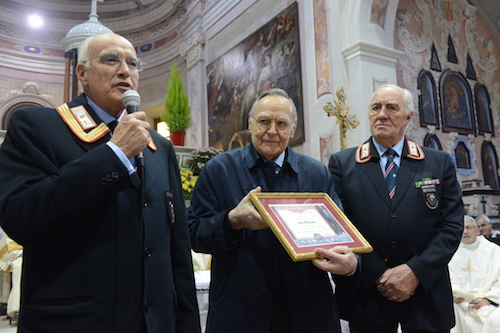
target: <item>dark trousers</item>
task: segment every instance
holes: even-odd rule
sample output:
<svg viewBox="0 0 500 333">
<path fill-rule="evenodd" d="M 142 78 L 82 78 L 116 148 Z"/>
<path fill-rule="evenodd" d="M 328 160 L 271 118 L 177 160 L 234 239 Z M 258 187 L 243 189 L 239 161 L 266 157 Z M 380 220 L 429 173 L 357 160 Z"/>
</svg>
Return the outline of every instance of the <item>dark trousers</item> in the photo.
<svg viewBox="0 0 500 333">
<path fill-rule="evenodd" d="M 398 322 L 388 322 L 382 326 L 376 327 L 365 326 L 361 324 L 349 323 L 351 333 L 397 333 Z M 439 331 L 425 331 L 423 330 L 406 328 L 402 325 L 402 332 L 405 333 L 449 333 L 449 330 Z"/>
</svg>

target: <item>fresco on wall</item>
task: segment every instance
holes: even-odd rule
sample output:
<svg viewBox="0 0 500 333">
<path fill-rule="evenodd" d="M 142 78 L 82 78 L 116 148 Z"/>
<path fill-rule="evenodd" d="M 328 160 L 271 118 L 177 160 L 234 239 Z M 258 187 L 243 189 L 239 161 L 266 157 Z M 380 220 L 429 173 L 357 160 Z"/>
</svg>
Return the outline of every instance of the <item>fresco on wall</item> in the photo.
<svg viewBox="0 0 500 333">
<path fill-rule="evenodd" d="M 314 26 L 316 57 L 317 96 L 318 98 L 325 94 L 331 94 L 332 88 L 331 90 L 330 59 L 330 50 L 328 32 L 328 18 L 326 6 L 326 0 L 314 0 Z"/>
<path fill-rule="evenodd" d="M 387 4 L 387 0 L 373 0 L 370 16 L 370 23 L 376 24 L 383 28 L 384 27 L 386 11 Z"/>
<path fill-rule="evenodd" d="M 248 129 L 248 113 L 254 100 L 262 91 L 272 88 L 281 88 L 288 92 L 296 105 L 298 116 L 298 125 L 294 137 L 290 141 L 291 145 L 304 142 L 303 105 L 302 91 L 297 3 L 294 3 L 226 53 L 207 66 L 207 80 L 209 144 L 225 151 L 244 146 L 250 143 L 250 135 Z"/>
</svg>

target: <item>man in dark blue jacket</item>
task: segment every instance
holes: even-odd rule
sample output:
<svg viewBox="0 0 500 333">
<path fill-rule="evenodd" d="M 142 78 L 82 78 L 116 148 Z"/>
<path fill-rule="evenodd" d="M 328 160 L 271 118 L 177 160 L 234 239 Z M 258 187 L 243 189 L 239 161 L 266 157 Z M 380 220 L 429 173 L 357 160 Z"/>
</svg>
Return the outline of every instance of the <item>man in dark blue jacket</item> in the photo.
<svg viewBox="0 0 500 333">
<path fill-rule="evenodd" d="M 56 333 L 198 333 L 200 329 L 183 195 L 175 152 L 171 143 L 150 129 L 144 112 L 127 114 L 122 103 L 122 95 L 129 89 L 137 89 L 142 64 L 132 44 L 123 37 L 113 34 L 102 34 L 86 40 L 79 48 L 79 61 L 76 70 L 85 93 L 57 108 L 35 108 L 18 110 L 12 115 L 5 141 L 0 149 L 0 224 L 10 236 L 24 247 L 19 332 Z M 135 158 L 143 150 L 146 171 L 141 179 L 133 164 Z M 113 132 L 110 124 L 120 121 Z"/>
<path fill-rule="evenodd" d="M 252 139 L 251 145 L 217 155 L 205 165 L 197 183 L 188 213 L 192 245 L 195 251 L 212 254 L 210 297 L 206 333 L 281 332 L 310 332 L 321 333 L 340 332 L 338 313 L 327 273 L 315 267 L 311 261 L 293 262 L 249 199 L 249 193 L 262 191 L 275 192 L 326 192 L 339 204 L 333 185 L 332 176 L 321 162 L 304 155 L 293 152 L 288 144 L 295 131 L 297 120 L 296 110 L 293 102 L 282 89 L 273 89 L 262 93 L 253 105 L 249 114 L 249 127 Z M 336 247 L 332 261 L 339 265 L 331 272 L 342 275 L 350 275 L 357 269 L 357 259 L 347 247 Z"/>
<path fill-rule="evenodd" d="M 350 320 L 351 332 L 396 332 L 398 324 L 402 324 L 404 332 L 447 332 L 454 325 L 453 304 L 447 264 L 459 245 L 463 226 L 464 211 L 461 196 L 461 190 L 456 177 L 456 169 L 448 153 L 420 146 L 404 137 L 404 133 L 413 116 L 413 101 L 410 91 L 393 85 L 385 85 L 378 89 L 371 98 L 368 110 L 372 137 L 359 147 L 341 151 L 331 157 L 329 167 L 335 181 L 335 188 L 342 202 L 346 214 L 374 248 L 374 252 L 361 255 L 362 268 L 358 285 L 351 293 L 338 293 L 339 307 L 341 316 Z"/>
</svg>

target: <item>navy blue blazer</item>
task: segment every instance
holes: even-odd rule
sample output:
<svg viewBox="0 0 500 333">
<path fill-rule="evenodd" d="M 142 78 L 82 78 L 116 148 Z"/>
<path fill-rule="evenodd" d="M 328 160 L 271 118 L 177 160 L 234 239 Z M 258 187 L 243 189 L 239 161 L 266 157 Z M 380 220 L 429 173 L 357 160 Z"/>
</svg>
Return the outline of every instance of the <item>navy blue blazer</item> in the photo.
<svg viewBox="0 0 500 333">
<path fill-rule="evenodd" d="M 134 316 L 144 315 L 149 332 L 200 332 L 199 317 L 196 298 L 185 209 L 178 168 L 172 143 L 154 132 L 150 132 L 157 149 L 145 148 L 144 155 L 146 172 L 144 181 L 146 202 L 141 216 L 139 181 L 137 174 L 129 175 L 127 170 L 105 142 L 110 138 L 107 128 L 91 128 L 82 132 L 72 131 L 54 109 L 42 108 L 20 109 L 12 115 L 5 141 L 0 149 L 0 208 L 1 226 L 15 240 L 24 246 L 21 307 L 18 332 L 83 332 L 121 333 L 130 331 Z M 69 103 L 69 107 L 83 106 L 98 126 L 101 122 L 82 95 Z M 175 220 L 170 220 L 169 207 L 174 207 Z"/>
<path fill-rule="evenodd" d="M 313 332 L 317 333 L 340 332 L 339 320 L 331 285 L 327 274 L 314 266 L 311 261 L 293 262 L 270 229 L 255 231 L 245 229 L 234 231 L 227 222 L 227 215 L 250 190 L 260 185 L 264 193 L 268 191 L 261 170 L 261 160 L 252 144 L 216 156 L 208 162 L 202 170 L 194 191 L 188 215 L 192 246 L 195 251 L 213 254 L 207 326 L 206 333 L 219 333 L 270 332 L 270 327 L 274 295 L 278 285 L 284 286 L 292 322 L 294 332 Z M 275 184 L 275 192 L 327 192 L 336 203 L 340 204 L 335 192 L 331 175 L 323 164 L 309 157 L 293 152 L 288 146 L 285 162 Z"/>
<path fill-rule="evenodd" d="M 454 325 L 453 303 L 447 264 L 458 246 L 461 238 L 464 211 L 461 195 L 461 189 L 457 181 L 455 167 L 449 154 L 405 141 L 401 162 L 398 174 L 396 195 L 391 202 L 389 198 L 385 181 L 380 166 L 378 153 L 371 139 L 362 146 L 341 151 L 332 156 L 329 163 L 329 169 L 332 173 L 335 181 L 335 188 L 343 204 L 345 213 L 373 246 L 374 252 L 361 255 L 361 271 L 360 282 L 353 292 L 341 293 L 337 296 L 341 317 L 368 325 L 380 326 L 393 316 L 407 327 L 429 331 L 446 330 Z M 415 293 L 410 299 L 400 303 L 390 302 L 377 291 L 375 281 L 389 268 L 403 263 L 407 263 L 421 282 Z M 423 186 L 425 179 L 429 186 Z"/>
</svg>

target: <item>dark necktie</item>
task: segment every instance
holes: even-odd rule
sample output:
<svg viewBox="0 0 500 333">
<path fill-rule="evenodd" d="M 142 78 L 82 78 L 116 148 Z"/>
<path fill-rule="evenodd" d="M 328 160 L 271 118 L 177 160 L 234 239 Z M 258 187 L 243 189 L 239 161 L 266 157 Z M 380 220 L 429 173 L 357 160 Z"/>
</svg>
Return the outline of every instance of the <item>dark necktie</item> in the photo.
<svg viewBox="0 0 500 333">
<path fill-rule="evenodd" d="M 111 132 L 113 132 L 117 125 L 118 125 L 118 121 L 116 120 L 112 120 L 114 121 L 109 122 L 107 125 Z"/>
<path fill-rule="evenodd" d="M 112 134 L 114 131 L 114 130 L 118 124 L 118 121 L 116 120 L 110 121 L 107 125 L 111 132 Z M 135 157 L 131 157 L 133 158 L 129 158 L 130 161 L 135 168 L 136 166 L 136 161 Z"/>
<path fill-rule="evenodd" d="M 388 190 L 389 197 L 392 199 L 395 194 L 396 190 L 396 186 L 398 167 L 394 162 L 394 157 L 396 154 L 394 150 L 392 149 L 388 149 L 385 154 L 387 158 L 387 162 L 385 167 L 385 171 L 384 175 L 386 182 Z"/>
</svg>

